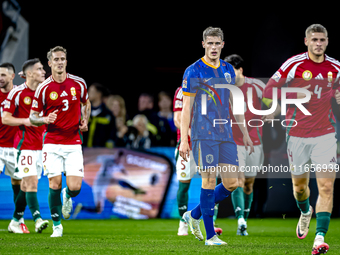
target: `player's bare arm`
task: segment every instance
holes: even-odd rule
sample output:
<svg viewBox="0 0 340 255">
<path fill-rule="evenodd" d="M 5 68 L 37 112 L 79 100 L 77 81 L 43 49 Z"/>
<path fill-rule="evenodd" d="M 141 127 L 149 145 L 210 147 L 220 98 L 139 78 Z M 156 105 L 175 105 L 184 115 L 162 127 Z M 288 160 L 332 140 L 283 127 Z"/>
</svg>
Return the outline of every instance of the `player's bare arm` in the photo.
<svg viewBox="0 0 340 255">
<path fill-rule="evenodd" d="M 186 161 L 188 161 L 186 156 L 189 156 L 190 150 L 189 144 L 188 141 L 189 128 L 190 120 L 190 110 L 193 104 L 194 100 L 193 100 L 188 96 L 183 96 L 183 106 L 181 116 L 181 124 L 180 128 L 181 134 L 181 143 L 179 149 L 179 153 L 182 158 Z"/>
<path fill-rule="evenodd" d="M 44 117 L 40 117 L 39 115 L 40 113 L 36 111 L 31 110 L 30 116 L 29 119 L 32 124 L 36 126 L 40 126 L 46 124 L 54 123 L 57 118 L 57 114 L 58 110 L 56 110 L 49 114 L 48 116 Z"/>
<path fill-rule="evenodd" d="M 3 111 L 2 122 L 3 124 L 11 126 L 18 126 L 22 125 L 29 126 L 35 126 L 30 122 L 29 118 L 19 118 L 13 117 L 11 113 L 6 111 L 4 113 Z"/>
<path fill-rule="evenodd" d="M 88 124 L 89 118 L 91 114 L 91 104 L 89 100 L 86 100 L 88 101 L 84 104 L 82 104 L 82 120 L 81 120 L 79 128 L 80 128 L 80 131 L 84 132 L 88 131 Z"/>
<path fill-rule="evenodd" d="M 181 115 L 182 111 L 175 111 L 174 114 L 174 123 L 176 127 L 176 128 L 180 129 L 181 121 Z"/>
</svg>

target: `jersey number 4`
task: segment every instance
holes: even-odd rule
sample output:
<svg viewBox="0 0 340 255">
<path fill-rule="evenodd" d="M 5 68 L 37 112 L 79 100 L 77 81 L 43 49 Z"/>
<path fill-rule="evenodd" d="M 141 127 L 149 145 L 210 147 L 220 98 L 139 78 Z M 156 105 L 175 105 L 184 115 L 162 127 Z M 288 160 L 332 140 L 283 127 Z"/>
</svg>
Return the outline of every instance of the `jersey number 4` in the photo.
<svg viewBox="0 0 340 255">
<path fill-rule="evenodd" d="M 320 99 L 321 97 L 321 95 L 322 87 L 319 87 L 319 85 L 316 85 L 314 90 L 314 94 L 318 95 L 317 96 L 317 99 Z"/>
</svg>

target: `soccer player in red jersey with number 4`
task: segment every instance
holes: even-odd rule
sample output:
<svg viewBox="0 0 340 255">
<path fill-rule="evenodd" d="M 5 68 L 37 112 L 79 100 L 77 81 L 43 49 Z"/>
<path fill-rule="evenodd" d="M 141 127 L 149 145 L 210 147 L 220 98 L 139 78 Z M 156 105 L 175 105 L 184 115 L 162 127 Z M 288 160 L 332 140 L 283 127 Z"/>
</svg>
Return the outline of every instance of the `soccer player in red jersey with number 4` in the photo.
<svg viewBox="0 0 340 255">
<path fill-rule="evenodd" d="M 60 221 L 62 212 L 65 219 L 68 219 L 72 210 L 72 201 L 71 197 L 77 196 L 80 192 L 84 170 L 82 148 L 82 136 L 81 132 L 88 131 L 87 125 L 91 109 L 91 105 L 88 99 L 87 87 L 85 81 L 81 78 L 70 74 L 66 72 L 66 49 L 58 45 L 47 53 L 48 63 L 51 68 L 52 75 L 48 78 L 37 88 L 32 105 L 30 117 L 31 123 L 38 126 L 46 124 L 47 128 L 43 138 L 43 165 L 45 173 L 49 179 L 49 203 L 53 225 L 53 233 L 50 237 L 61 237 L 63 233 L 63 228 Z M 61 200 L 60 196 L 62 185 L 61 173 L 65 173 L 67 187 L 62 190 L 63 198 L 63 204 L 61 209 Z M 41 111 L 43 111 L 43 117 L 38 116 Z"/>
<path fill-rule="evenodd" d="M 289 105 L 287 109 L 286 118 L 288 125 L 286 134 L 288 158 L 291 168 L 294 196 L 301 214 L 296 231 L 298 238 L 304 239 L 307 235 L 313 210 L 309 202 L 310 190 L 308 186 L 309 182 L 309 169 L 314 168 L 316 175 L 319 194 L 315 208 L 317 221 L 316 234 L 311 254 L 325 254 L 330 246 L 323 241 L 328 230 L 333 204 L 333 194 L 337 160 L 335 131 L 334 126 L 335 122 L 331 106 L 331 100 L 333 96 L 340 104 L 340 94 L 338 90 L 340 75 L 340 62 L 324 54 L 328 44 L 327 29 L 319 24 L 313 24 L 307 28 L 305 35 L 305 44 L 309 51 L 298 55 L 287 60 L 271 78 L 265 88 L 264 95 L 269 106 L 274 88 L 280 89 L 285 83 L 290 87 L 304 88 L 310 91 L 311 97 L 309 101 L 303 105 L 311 115 L 306 115 L 294 105 Z M 286 98 L 305 98 L 306 94 L 298 93 L 292 93 Z"/>
</svg>

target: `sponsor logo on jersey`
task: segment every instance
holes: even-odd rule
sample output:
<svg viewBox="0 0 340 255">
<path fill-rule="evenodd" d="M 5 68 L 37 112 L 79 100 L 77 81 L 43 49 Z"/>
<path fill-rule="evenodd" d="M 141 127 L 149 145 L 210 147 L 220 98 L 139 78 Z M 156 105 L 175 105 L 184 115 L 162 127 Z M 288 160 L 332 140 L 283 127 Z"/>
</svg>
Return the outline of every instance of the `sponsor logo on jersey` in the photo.
<svg viewBox="0 0 340 255">
<path fill-rule="evenodd" d="M 63 97 L 68 96 L 68 95 L 64 90 L 60 96 L 61 97 Z"/>
<path fill-rule="evenodd" d="M 23 101 L 26 105 L 30 105 L 31 103 L 31 99 L 28 95 L 27 97 L 25 97 Z"/>
<path fill-rule="evenodd" d="M 313 78 L 311 77 L 313 76 L 311 72 L 312 71 L 306 70 L 302 73 L 302 78 L 307 81 Z"/>
<path fill-rule="evenodd" d="M 52 100 L 56 100 L 58 97 L 58 93 L 53 91 L 53 92 L 50 93 L 50 97 Z"/>
</svg>

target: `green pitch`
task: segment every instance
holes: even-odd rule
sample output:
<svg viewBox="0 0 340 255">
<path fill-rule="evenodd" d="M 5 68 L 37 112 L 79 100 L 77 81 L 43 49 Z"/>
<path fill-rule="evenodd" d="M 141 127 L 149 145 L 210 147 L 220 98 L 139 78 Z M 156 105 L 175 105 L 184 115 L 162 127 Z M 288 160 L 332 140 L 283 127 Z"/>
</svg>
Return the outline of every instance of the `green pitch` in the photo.
<svg viewBox="0 0 340 255">
<path fill-rule="evenodd" d="M 52 231 L 51 226 L 41 234 L 35 233 L 33 222 L 29 220 L 25 221 L 32 234 L 9 234 L 6 229 L 10 221 L 0 221 L 0 254 L 20 254 L 24 253 L 37 254 L 115 254 L 195 254 L 199 253 L 212 254 L 296 254 L 311 254 L 316 224 L 315 217 L 311 222 L 309 235 L 302 241 L 296 237 L 295 230 L 298 219 L 248 219 L 248 230 L 249 236 L 245 237 L 236 236 L 237 221 L 228 219 L 217 219 L 218 227 L 223 228 L 223 233 L 220 238 L 228 243 L 227 247 L 206 246 L 192 235 L 177 237 L 178 220 L 165 220 L 161 219 L 140 221 L 128 220 L 63 220 L 64 236 L 60 238 L 50 238 Z M 325 240 L 330 246 L 329 254 L 340 254 L 340 219 L 331 219 L 330 228 Z M 202 221 L 201 229 L 205 235 Z"/>
</svg>

